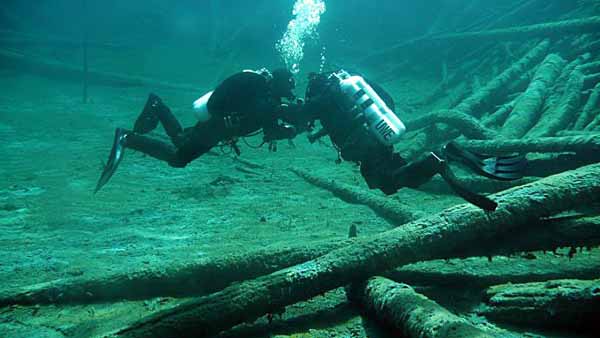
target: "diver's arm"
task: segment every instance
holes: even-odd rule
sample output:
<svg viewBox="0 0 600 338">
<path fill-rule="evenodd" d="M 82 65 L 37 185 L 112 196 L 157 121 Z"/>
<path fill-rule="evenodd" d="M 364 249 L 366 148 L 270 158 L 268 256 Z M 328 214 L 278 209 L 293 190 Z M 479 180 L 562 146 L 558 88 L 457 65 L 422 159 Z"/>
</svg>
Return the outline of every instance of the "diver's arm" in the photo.
<svg viewBox="0 0 600 338">
<path fill-rule="evenodd" d="M 277 140 L 288 139 L 295 137 L 297 133 L 295 127 L 289 124 L 280 124 L 275 121 L 274 123 L 267 126 L 263 126 L 263 134 L 264 132 L 263 141 L 265 142 L 269 142 Z"/>
<path fill-rule="evenodd" d="M 282 105 L 278 105 L 272 102 L 265 102 L 261 110 L 263 111 L 261 123 L 264 135 L 262 140 L 265 142 L 269 142 L 277 140 L 293 138 L 297 133 L 296 129 L 293 125 L 285 123 L 279 123 L 279 119 L 282 115 Z"/>
</svg>

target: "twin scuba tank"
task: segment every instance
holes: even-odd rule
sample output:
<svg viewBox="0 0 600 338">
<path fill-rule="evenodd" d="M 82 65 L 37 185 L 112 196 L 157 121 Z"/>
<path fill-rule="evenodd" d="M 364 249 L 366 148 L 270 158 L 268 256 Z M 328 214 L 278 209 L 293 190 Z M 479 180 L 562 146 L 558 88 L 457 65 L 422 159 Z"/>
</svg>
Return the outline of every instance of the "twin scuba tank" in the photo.
<svg viewBox="0 0 600 338">
<path fill-rule="evenodd" d="M 193 109 L 195 117 L 197 118 L 199 122 L 205 122 L 211 119 L 211 114 L 209 113 L 207 104 L 213 92 L 214 91 L 210 91 L 199 98 L 193 103 Z"/>
<path fill-rule="evenodd" d="M 351 75 L 343 69 L 331 75 L 331 79 L 338 81 L 343 98 L 342 107 L 348 107 L 354 111 L 358 109 L 366 127 L 380 142 L 386 145 L 392 145 L 396 143 L 400 140 L 400 136 L 407 130 L 403 123 L 366 81 L 361 76 Z"/>
<path fill-rule="evenodd" d="M 207 105 L 210 98 L 214 90 L 208 92 L 196 100 L 193 104 L 193 110 L 195 116 L 199 122 L 205 122 L 211 119 L 211 115 Z M 243 72 L 249 72 L 258 74 L 268 79 L 272 77 L 271 73 L 265 68 L 257 70 L 243 70 Z"/>
</svg>

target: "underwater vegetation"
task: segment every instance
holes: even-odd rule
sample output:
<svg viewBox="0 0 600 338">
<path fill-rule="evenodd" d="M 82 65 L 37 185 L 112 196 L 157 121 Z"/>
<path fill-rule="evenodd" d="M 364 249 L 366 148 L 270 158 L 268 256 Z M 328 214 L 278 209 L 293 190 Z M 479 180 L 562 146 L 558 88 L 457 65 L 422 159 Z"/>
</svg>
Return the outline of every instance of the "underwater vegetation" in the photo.
<svg viewBox="0 0 600 338">
<path fill-rule="evenodd" d="M 0 176 L 0 337 L 597 337 L 600 330 L 600 7 L 600 1 L 487 0 L 365 1 L 359 0 L 213 1 L 42 1 L 38 5 L 10 0 L 0 9 Z"/>
</svg>

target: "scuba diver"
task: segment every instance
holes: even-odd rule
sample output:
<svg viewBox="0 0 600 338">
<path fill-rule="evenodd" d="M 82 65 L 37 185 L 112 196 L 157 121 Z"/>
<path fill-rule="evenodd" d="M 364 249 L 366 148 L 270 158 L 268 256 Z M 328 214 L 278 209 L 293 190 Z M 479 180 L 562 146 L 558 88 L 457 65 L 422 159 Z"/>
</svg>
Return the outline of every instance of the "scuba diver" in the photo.
<svg viewBox="0 0 600 338">
<path fill-rule="evenodd" d="M 290 114 L 288 121 L 296 125 L 311 125 L 318 119 L 324 128 L 308 136 L 311 143 L 324 136 L 329 136 L 341 159 L 360 164 L 360 171 L 370 189 L 379 189 L 387 195 L 393 194 L 403 187 L 415 188 L 429 181 L 434 175 L 439 174 L 457 194 L 469 202 L 485 210 L 495 210 L 497 206 L 495 202 L 485 196 L 473 192 L 460 184 L 448 165 L 450 161 L 464 165 L 476 173 L 492 179 L 503 180 L 514 180 L 522 177 L 522 171 L 526 164 L 525 156 L 519 155 L 502 157 L 481 155 L 461 149 L 454 143 L 450 142 L 438 151 L 429 153 L 411 162 L 407 161 L 394 151 L 393 145 L 399 141 L 406 128 L 395 112 L 395 105 L 390 95 L 382 88 L 374 83 L 367 83 L 363 77 L 340 70 L 335 72 L 310 74 L 304 104 L 289 110 L 303 113 Z"/>
<path fill-rule="evenodd" d="M 292 73 L 285 69 L 277 69 L 271 72 L 265 69 L 257 71 L 242 71 L 227 78 L 212 91 L 207 93 L 194 102 L 193 107 L 195 114 L 199 121 L 195 126 L 184 129 L 169 109 L 156 94 L 150 94 L 147 101 L 132 130 L 117 128 L 109 158 L 97 183 L 95 192 L 99 191 L 109 180 L 116 170 L 123 157 L 125 148 L 136 150 L 155 158 L 166 162 L 173 167 L 182 168 L 220 143 L 230 145 L 239 156 L 239 151 L 236 142 L 239 137 L 254 135 L 262 130 L 264 134 L 262 142 L 271 144 L 276 140 L 293 138 L 297 134 L 293 126 L 278 121 L 282 110 L 282 98 L 293 100 L 295 83 Z M 160 121 L 172 143 L 164 142 L 144 135 L 155 129 Z"/>
</svg>

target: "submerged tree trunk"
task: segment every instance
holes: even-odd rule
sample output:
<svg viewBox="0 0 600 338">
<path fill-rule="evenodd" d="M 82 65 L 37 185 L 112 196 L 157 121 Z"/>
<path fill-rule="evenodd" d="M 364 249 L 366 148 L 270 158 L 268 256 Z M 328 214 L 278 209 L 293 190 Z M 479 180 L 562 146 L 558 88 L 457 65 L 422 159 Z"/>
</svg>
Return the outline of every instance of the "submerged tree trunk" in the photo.
<svg viewBox="0 0 600 338">
<path fill-rule="evenodd" d="M 335 251 L 311 261 L 252 280 L 245 281 L 231 286 L 219 292 L 187 302 L 180 306 L 154 314 L 116 332 L 117 336 L 130 337 L 194 335 L 198 337 L 206 337 L 243 322 L 250 321 L 269 312 L 273 312 L 282 307 L 307 299 L 357 280 L 362 280 L 403 264 L 437 258 L 445 258 L 458 248 L 475 244 L 483 238 L 492 238 L 513 228 L 518 224 L 525 224 L 529 221 L 570 209 L 582 204 L 594 203 L 600 199 L 600 165 L 594 165 L 547 178 L 534 183 L 494 195 L 500 207 L 490 214 L 470 205 L 454 207 L 435 215 L 409 223 L 399 228 L 361 239 L 355 244 Z"/>
<path fill-rule="evenodd" d="M 474 140 L 457 142 L 458 144 L 468 150 L 486 154 L 503 154 L 519 152 L 522 153 L 560 153 L 565 152 L 588 153 L 592 153 L 600 151 L 600 133 L 594 135 L 554 137 L 531 138 L 523 139 L 513 139 L 486 141 Z"/>
<path fill-rule="evenodd" d="M 548 92 L 560 74 L 562 69 L 566 65 L 566 61 L 556 54 L 549 54 L 546 58 L 536 72 L 532 81 L 527 89 L 517 100 L 515 105 L 503 126 L 500 133 L 501 139 L 519 138 L 525 135 L 536 122 L 540 115 L 543 104 Z"/>
<path fill-rule="evenodd" d="M 359 62 L 363 64 L 379 62 L 389 55 L 398 55 L 406 51 L 407 48 L 411 48 L 427 46 L 435 46 L 464 43 L 476 44 L 481 42 L 496 41 L 519 40 L 548 37 L 555 37 L 559 38 L 563 37 L 567 34 L 575 34 L 594 33 L 600 30 L 600 16 L 595 16 L 586 18 L 560 21 L 531 25 L 484 31 L 449 34 L 447 34 L 411 40 L 388 48 L 368 56 Z"/>
<path fill-rule="evenodd" d="M 575 68 L 570 76 L 560 100 L 555 107 L 552 107 L 543 114 L 536 125 L 525 135 L 532 138 L 548 136 L 553 136 L 559 131 L 563 129 L 567 129 L 572 122 L 581 103 L 581 93 L 584 82 L 584 75 L 579 69 Z"/>
<path fill-rule="evenodd" d="M 447 310 L 425 296 L 414 291 L 409 285 L 397 283 L 391 280 L 381 277 L 374 277 L 364 282 L 352 284 L 346 291 L 348 298 L 358 304 L 379 321 L 395 330 L 397 334 L 407 338 L 470 338 L 507 337 L 507 332 L 500 333 L 484 331 Z"/>
<path fill-rule="evenodd" d="M 485 304 L 478 312 L 492 320 L 538 328 L 559 328 L 571 331 L 586 331 L 597 334 L 600 326 L 598 320 L 600 316 L 600 279 L 592 280 L 580 280 L 567 279 L 533 283 L 517 284 L 506 284 L 490 287 L 485 294 L 486 299 Z"/>
</svg>

